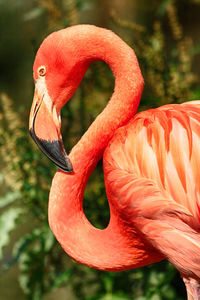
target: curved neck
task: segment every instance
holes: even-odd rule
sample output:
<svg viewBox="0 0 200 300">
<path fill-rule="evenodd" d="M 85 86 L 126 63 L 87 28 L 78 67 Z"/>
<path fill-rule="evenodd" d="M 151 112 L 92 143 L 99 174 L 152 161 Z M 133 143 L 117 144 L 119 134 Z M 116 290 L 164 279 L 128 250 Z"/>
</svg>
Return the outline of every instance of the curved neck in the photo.
<svg viewBox="0 0 200 300">
<path fill-rule="evenodd" d="M 90 37 L 86 43 L 84 39 L 85 33 L 75 36 L 79 41 L 77 50 L 83 61 L 90 62 L 96 60 L 104 60 L 110 67 L 115 77 L 115 85 L 114 92 L 109 102 L 104 110 L 96 119 L 71 152 L 70 157 L 73 166 L 74 174 L 68 174 L 58 171 L 54 177 L 50 194 L 49 213 L 49 221 L 51 228 L 59 242 L 68 254 L 77 261 L 95 268 L 107 270 L 122 270 L 130 268 L 134 266 L 143 265 L 146 263 L 138 263 L 134 253 L 134 234 L 136 234 L 133 229 L 127 231 L 123 222 L 116 213 L 114 208 L 110 207 L 110 212 L 111 218 L 108 227 L 103 230 L 97 229 L 91 225 L 84 215 L 82 202 L 85 186 L 89 177 L 102 155 L 105 148 L 117 129 L 127 123 L 134 115 L 138 106 L 143 87 L 143 80 L 137 60 L 133 50 L 129 47 L 119 38 L 111 32 L 103 29 L 96 31 L 95 26 L 93 31 L 90 30 Z M 141 257 L 143 253 L 141 250 Z"/>
<path fill-rule="evenodd" d="M 133 50 L 117 36 L 113 32 L 101 28 L 97 28 L 93 26 L 88 26 L 89 30 L 87 32 L 87 25 L 83 26 L 75 26 L 73 29 L 79 29 L 75 39 L 72 42 L 74 50 L 80 58 L 81 62 L 88 67 L 89 63 L 97 60 L 101 60 L 107 63 L 111 69 L 115 78 L 115 85 L 113 94 L 106 107 L 100 115 L 95 120 L 81 139 L 71 152 L 70 157 L 74 163 L 73 167 L 77 168 L 84 163 L 88 173 L 93 170 L 97 162 L 102 156 L 103 151 L 114 134 L 115 130 L 128 122 L 136 113 L 139 103 L 143 88 L 143 79 L 137 59 Z M 75 36 L 72 29 L 72 37 Z M 82 153 L 85 158 L 82 158 Z"/>
</svg>

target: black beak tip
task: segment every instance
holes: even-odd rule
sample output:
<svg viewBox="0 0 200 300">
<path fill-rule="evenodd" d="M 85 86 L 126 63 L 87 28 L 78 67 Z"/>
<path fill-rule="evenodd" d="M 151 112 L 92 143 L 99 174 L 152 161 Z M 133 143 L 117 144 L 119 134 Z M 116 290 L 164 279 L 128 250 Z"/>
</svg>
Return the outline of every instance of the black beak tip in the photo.
<svg viewBox="0 0 200 300">
<path fill-rule="evenodd" d="M 57 165 L 59 168 L 60 169 L 65 172 L 68 173 L 73 173 L 73 168 L 70 160 L 66 154 L 65 155 L 65 164 L 61 163 L 58 165 L 57 163 Z"/>
<path fill-rule="evenodd" d="M 31 136 L 40 149 L 56 166 L 61 170 L 67 173 L 73 173 L 73 168 L 71 162 L 66 153 L 64 149 L 64 146 L 62 140 L 61 141 L 57 140 L 53 141 L 49 141 L 40 139 L 36 136 L 34 130 L 32 129 L 29 130 Z"/>
</svg>

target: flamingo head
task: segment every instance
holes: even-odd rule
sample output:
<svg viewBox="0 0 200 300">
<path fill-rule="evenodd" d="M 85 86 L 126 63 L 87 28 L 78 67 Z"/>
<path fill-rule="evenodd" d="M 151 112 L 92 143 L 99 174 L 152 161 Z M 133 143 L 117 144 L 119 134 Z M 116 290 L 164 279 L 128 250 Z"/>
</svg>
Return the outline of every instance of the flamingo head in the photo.
<svg viewBox="0 0 200 300">
<path fill-rule="evenodd" d="M 70 99 L 83 77 L 88 67 L 88 63 L 80 59 L 80 53 L 78 49 L 76 52 L 77 45 L 66 29 L 50 34 L 46 39 L 45 39 L 37 52 L 33 68 L 33 74 L 35 85 L 35 90 L 33 102 L 30 114 L 29 127 L 30 133 L 35 142 L 48 158 L 54 162 L 60 169 L 66 172 L 73 172 L 72 165 L 65 151 L 61 133 L 61 121 L 60 112 L 63 105 Z"/>
</svg>

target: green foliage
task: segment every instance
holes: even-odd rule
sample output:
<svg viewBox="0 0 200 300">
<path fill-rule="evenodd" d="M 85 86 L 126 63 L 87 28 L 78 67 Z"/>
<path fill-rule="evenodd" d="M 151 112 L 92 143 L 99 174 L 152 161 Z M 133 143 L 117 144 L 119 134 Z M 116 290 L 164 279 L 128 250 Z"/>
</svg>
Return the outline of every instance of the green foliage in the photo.
<svg viewBox="0 0 200 300">
<path fill-rule="evenodd" d="M 10 239 L 10 233 L 15 227 L 16 220 L 17 220 L 22 212 L 22 209 L 18 208 L 9 208 L 9 209 L 3 212 L 0 217 L 0 234 L 1 238 L 0 243 L 0 259 L 2 259 L 3 253 L 3 247 L 4 247 L 9 243 Z"/>
<path fill-rule="evenodd" d="M 50 260 L 51 254 L 50 252 L 54 244 L 54 238 L 48 226 L 40 228 L 35 229 L 29 234 L 25 236 L 19 241 L 15 247 L 15 252 L 19 257 L 19 266 L 21 273 L 19 280 L 20 285 L 26 295 L 27 295 L 27 299 L 35 300 L 40 299 L 44 293 L 50 289 L 52 282 L 52 278 L 51 264 Z M 25 248 L 24 245 L 28 245 Z"/>
<path fill-rule="evenodd" d="M 14 202 L 17 200 L 19 200 L 21 197 L 20 193 L 17 191 L 15 192 L 9 192 L 6 194 L 0 197 L 0 209 L 5 207 Z"/>
<path fill-rule="evenodd" d="M 1 167 L 0 182 L 1 186 L 0 207 L 0 257 L 2 264 L 2 275 L 16 263 L 20 269 L 19 282 L 27 300 L 38 300 L 57 289 L 70 287 L 76 299 L 83 300 L 158 300 L 183 299 L 185 292 L 183 284 L 176 271 L 169 263 L 165 261 L 139 269 L 115 273 L 101 272 L 75 263 L 64 252 L 50 231 L 47 220 L 48 202 L 48 196 L 51 184 L 51 180 L 56 169 L 37 148 L 29 138 L 27 130 L 27 117 L 28 113 L 25 108 L 16 109 L 12 106 L 16 99 L 11 100 L 6 94 L 0 94 L 0 147 Z M 199 73 L 193 68 L 194 60 L 200 51 L 200 45 L 193 45 L 192 37 L 185 37 L 184 29 L 179 20 L 179 10 L 178 1 L 165 0 L 161 1 L 154 0 L 150 3 L 154 9 L 150 8 L 151 18 L 151 27 L 147 23 L 139 24 L 122 19 L 119 14 L 114 11 L 109 15 L 109 19 L 123 38 L 134 48 L 138 57 L 146 83 L 140 109 L 146 109 L 167 103 L 184 101 L 187 97 L 193 99 L 200 97 L 200 91 L 198 87 Z M 62 131 L 67 151 L 71 149 L 106 104 L 113 90 L 114 80 L 110 70 L 105 64 L 97 62 L 91 65 L 74 97 L 62 111 Z M 90 11 L 100 10 L 100 1 L 86 0 L 37 0 L 33 6 L 23 15 L 23 21 L 25 25 L 29 22 L 43 22 L 45 29 L 45 35 L 54 30 L 77 23 Z M 102 166 L 101 161 L 97 167 L 87 185 L 84 197 L 84 210 L 89 220 L 98 228 L 104 228 L 109 223 L 109 209 L 105 193 Z M 21 226 L 24 230 L 22 234 L 12 245 L 12 254 L 6 253 L 12 237 Z M 39 35 L 34 43 L 40 45 L 44 32 Z M 193 4 L 200 1 L 192 0 Z M 143 3 L 149 4 L 144 0 Z"/>
</svg>

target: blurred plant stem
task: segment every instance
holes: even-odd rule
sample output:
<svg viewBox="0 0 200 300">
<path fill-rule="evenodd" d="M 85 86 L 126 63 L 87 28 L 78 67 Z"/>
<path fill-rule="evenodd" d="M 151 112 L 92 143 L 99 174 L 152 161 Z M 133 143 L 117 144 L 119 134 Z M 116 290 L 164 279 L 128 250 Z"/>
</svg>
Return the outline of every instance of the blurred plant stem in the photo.
<svg viewBox="0 0 200 300">
<path fill-rule="evenodd" d="M 11 99 L 4 92 L 0 95 L 1 111 L 2 109 L 0 132 L 0 152 L 4 162 L 4 167 L 2 168 L 2 172 L 4 175 L 4 179 L 7 186 L 12 190 L 20 190 L 22 186 L 22 183 L 19 178 L 23 178 L 23 174 L 21 172 L 19 165 L 20 158 L 18 155 L 16 147 L 17 142 L 21 135 L 21 130 L 19 129 L 23 127 L 22 123 L 18 117 L 18 115 L 12 108 L 13 103 Z M 6 126 L 7 130 L 4 130 Z M 4 126 L 2 125 L 4 121 Z"/>
<path fill-rule="evenodd" d="M 48 23 L 49 31 L 52 31 L 56 29 L 60 29 L 66 27 L 66 26 L 70 26 L 78 24 L 79 17 L 76 0 L 64 0 L 60 1 L 52 0 L 37 0 L 39 6 L 44 8 L 46 10 L 48 19 Z"/>
<path fill-rule="evenodd" d="M 68 20 L 70 21 L 68 21 L 70 26 L 75 25 L 79 23 L 79 14 L 78 12 L 76 0 L 63 0 L 63 3 L 64 11 L 66 11 L 68 15 Z"/>
</svg>

